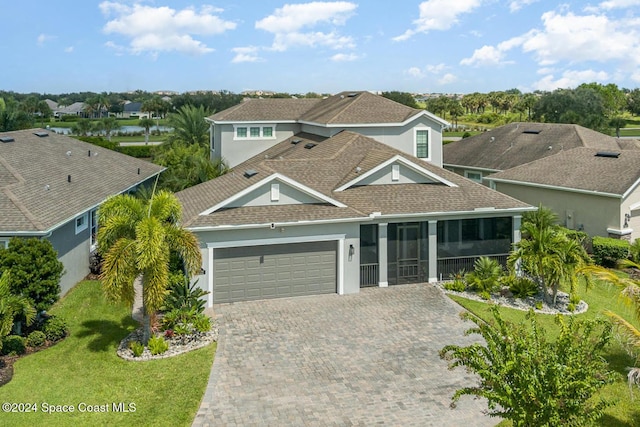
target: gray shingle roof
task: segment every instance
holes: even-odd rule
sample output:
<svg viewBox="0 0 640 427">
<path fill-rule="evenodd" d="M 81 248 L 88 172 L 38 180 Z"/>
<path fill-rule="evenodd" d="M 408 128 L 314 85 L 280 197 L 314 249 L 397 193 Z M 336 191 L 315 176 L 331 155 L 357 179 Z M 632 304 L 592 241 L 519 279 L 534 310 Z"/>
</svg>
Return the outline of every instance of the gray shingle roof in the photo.
<svg viewBox="0 0 640 427">
<path fill-rule="evenodd" d="M 386 215 L 470 211 L 479 208 L 514 209 L 527 208 L 528 205 L 424 161 L 401 152 L 358 133 L 343 131 L 333 137 L 325 140 L 312 135 L 300 134 L 282 142 L 239 165 L 231 172 L 223 176 L 176 193 L 184 208 L 184 225 L 188 227 L 198 227 L 312 220 L 334 220 L 346 218 L 365 218 L 375 211 Z M 207 215 L 198 215 L 275 172 L 347 205 L 346 209 L 328 204 L 243 207 L 219 210 Z M 334 191 L 341 185 L 362 175 L 399 154 L 433 173 L 457 185 L 457 187 L 449 187 L 443 184 L 413 184 L 357 186 L 340 192 Z M 259 173 L 250 179 L 242 174 L 251 168 Z M 310 150 L 303 147 L 311 139 L 318 144 Z M 291 144 L 291 139 L 302 139 L 301 144 Z"/>
<path fill-rule="evenodd" d="M 607 150 L 618 150 L 623 146 L 631 149 L 633 145 L 626 142 L 619 144 L 617 139 L 601 133 L 573 124 L 531 123 L 512 123 L 480 134 L 447 144 L 443 148 L 443 164 L 448 165 L 455 165 L 482 168 L 499 171 L 505 170 L 568 150 L 579 147 L 597 148 Z"/>
<path fill-rule="evenodd" d="M 426 111 L 412 108 L 381 96 L 364 91 L 358 92 L 345 92 L 323 99 L 249 99 L 240 104 L 215 114 L 208 118 L 215 122 L 245 122 L 268 121 L 296 121 L 326 125 L 383 124 L 394 124 L 401 123 L 413 117 Z M 447 124 L 436 116 L 432 116 L 435 120 Z"/>
<path fill-rule="evenodd" d="M 595 156 L 601 150 L 590 148 L 575 148 L 549 157 L 493 174 L 488 177 L 497 179 L 554 186 L 559 187 L 607 193 L 622 195 L 634 185 L 640 178 L 640 150 L 615 150 L 621 155 L 617 158 Z"/>
<path fill-rule="evenodd" d="M 33 132 L 45 132 L 41 128 L 0 133 L 0 137 L 13 137 L 14 142 L 0 143 L 0 232 L 41 232 L 48 231 L 79 214 L 102 203 L 109 196 L 120 193 L 161 172 L 164 168 L 145 161 L 51 132 L 45 137 L 37 137 Z"/>
</svg>

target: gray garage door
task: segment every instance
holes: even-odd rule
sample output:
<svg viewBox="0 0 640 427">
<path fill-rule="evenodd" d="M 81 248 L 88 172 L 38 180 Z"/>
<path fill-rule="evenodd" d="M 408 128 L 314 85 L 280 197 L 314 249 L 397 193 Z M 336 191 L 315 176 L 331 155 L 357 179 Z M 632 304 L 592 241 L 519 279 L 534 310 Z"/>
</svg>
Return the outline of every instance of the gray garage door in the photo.
<svg viewBox="0 0 640 427">
<path fill-rule="evenodd" d="M 214 273 L 213 302 L 218 303 L 331 293 L 336 293 L 336 241 L 259 246 L 215 249 L 214 256 Z"/>
</svg>

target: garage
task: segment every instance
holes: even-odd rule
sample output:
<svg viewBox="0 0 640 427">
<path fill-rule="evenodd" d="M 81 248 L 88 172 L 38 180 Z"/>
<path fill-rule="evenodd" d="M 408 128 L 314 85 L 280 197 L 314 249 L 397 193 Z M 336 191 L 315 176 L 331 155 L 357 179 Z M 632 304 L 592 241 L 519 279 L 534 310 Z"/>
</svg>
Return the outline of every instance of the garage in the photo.
<svg viewBox="0 0 640 427">
<path fill-rule="evenodd" d="M 337 293 L 336 281 L 337 241 L 313 242 L 243 247 L 215 248 L 214 256 L 213 303 L 219 303 L 332 293 Z"/>
</svg>

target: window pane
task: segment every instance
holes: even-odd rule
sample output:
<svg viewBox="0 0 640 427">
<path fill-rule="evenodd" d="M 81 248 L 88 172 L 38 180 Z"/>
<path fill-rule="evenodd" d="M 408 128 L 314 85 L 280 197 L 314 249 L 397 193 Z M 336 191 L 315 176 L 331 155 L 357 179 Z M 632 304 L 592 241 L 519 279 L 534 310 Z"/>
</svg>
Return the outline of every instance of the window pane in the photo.
<svg viewBox="0 0 640 427">
<path fill-rule="evenodd" d="M 247 128 L 245 127 L 238 127 L 237 130 L 237 137 L 246 137 L 247 135 Z"/>
<path fill-rule="evenodd" d="M 260 136 L 260 128 L 258 127 L 251 127 L 250 130 L 250 137 L 255 138 L 261 137 Z"/>
<path fill-rule="evenodd" d="M 273 128 L 271 127 L 264 127 L 263 130 L 263 137 L 267 138 L 273 136 Z"/>
<path fill-rule="evenodd" d="M 416 133 L 416 156 L 420 158 L 429 158 L 428 147 L 428 130 L 417 130 Z"/>
</svg>

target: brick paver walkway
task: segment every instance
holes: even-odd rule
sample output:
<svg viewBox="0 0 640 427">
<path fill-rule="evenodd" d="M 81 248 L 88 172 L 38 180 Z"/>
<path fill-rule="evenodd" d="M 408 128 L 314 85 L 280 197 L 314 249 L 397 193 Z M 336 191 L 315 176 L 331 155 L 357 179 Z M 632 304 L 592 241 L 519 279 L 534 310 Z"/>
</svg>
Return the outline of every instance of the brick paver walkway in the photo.
<svg viewBox="0 0 640 427">
<path fill-rule="evenodd" d="M 482 414 L 486 403 L 464 396 L 453 410 L 449 407 L 450 399 L 455 389 L 475 381 L 462 367 L 450 372 L 437 353 L 446 344 L 469 344 L 475 338 L 462 335 L 473 324 L 462 322 L 458 315 L 461 309 L 431 284 L 364 289 L 357 295 L 328 295 L 215 305 L 214 309 L 219 323 L 219 343 L 206 392 L 193 426 L 255 425 L 292 426 L 349 426 L 360 425 L 427 426 L 493 426 L 499 421 Z"/>
</svg>

